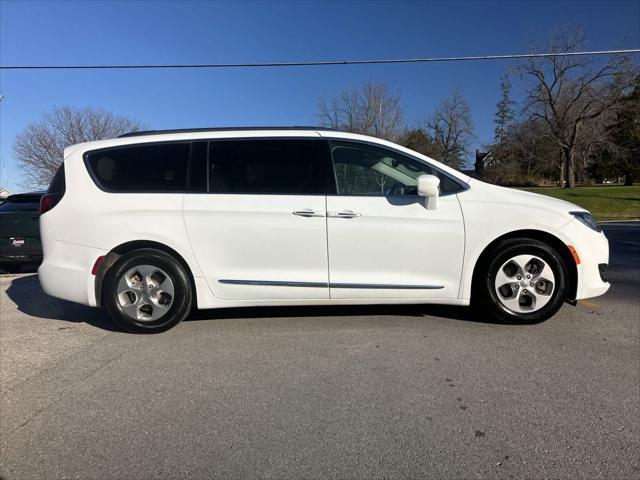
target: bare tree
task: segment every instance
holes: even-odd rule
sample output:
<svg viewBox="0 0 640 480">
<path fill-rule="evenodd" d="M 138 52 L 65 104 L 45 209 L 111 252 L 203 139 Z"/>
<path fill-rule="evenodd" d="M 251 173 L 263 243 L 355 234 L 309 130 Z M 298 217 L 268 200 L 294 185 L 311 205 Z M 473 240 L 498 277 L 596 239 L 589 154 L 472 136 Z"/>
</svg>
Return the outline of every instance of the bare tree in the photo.
<svg viewBox="0 0 640 480">
<path fill-rule="evenodd" d="M 142 124 L 129 118 L 115 115 L 102 109 L 90 108 L 84 108 L 80 109 L 69 106 L 56 107 L 40 120 L 27 126 L 24 131 L 17 136 L 14 149 L 19 168 L 22 172 L 25 186 L 35 188 L 40 188 L 48 185 L 63 160 L 63 152 L 65 147 L 78 143 L 116 137 L 121 134 L 142 129 Z"/>
<path fill-rule="evenodd" d="M 455 90 L 450 96 L 441 102 L 428 121 L 427 127 L 435 144 L 435 158 L 448 165 L 458 168 L 464 165 L 473 134 L 473 128 L 470 108 L 464 97 Z"/>
<path fill-rule="evenodd" d="M 502 133 L 501 141 L 489 147 L 492 161 L 485 169 L 484 175 L 487 180 L 503 185 L 518 186 L 532 186 L 536 185 L 545 178 L 557 178 L 561 165 L 561 155 L 557 145 L 545 135 L 545 127 L 539 119 L 526 118 L 521 121 L 512 122 L 507 130 Z"/>
<path fill-rule="evenodd" d="M 380 191 L 381 195 L 384 195 L 385 189 L 385 187 L 384 189 L 386 183 L 389 178 L 385 175 L 378 172 L 374 172 L 376 184 L 380 187 Z"/>
<path fill-rule="evenodd" d="M 589 132 L 588 138 L 593 138 L 586 153 L 590 161 L 587 170 L 590 175 L 602 182 L 605 178 L 617 180 L 624 176 L 625 186 L 631 186 L 636 178 L 640 175 L 640 74 L 636 79 L 634 89 L 623 99 L 614 117 L 607 124 L 605 131 Z"/>
<path fill-rule="evenodd" d="M 424 128 L 413 128 L 405 131 L 402 136 L 400 142 L 403 146 L 427 156 L 434 158 L 438 155 L 438 150 L 433 140 Z"/>
<path fill-rule="evenodd" d="M 589 124 L 601 120 L 619 104 L 624 95 L 633 84 L 634 73 L 637 69 L 626 56 L 612 56 L 605 62 L 587 57 L 551 57 L 530 59 L 522 68 L 523 74 L 532 81 L 527 92 L 526 108 L 531 118 L 539 118 L 546 127 L 546 135 L 558 145 L 562 154 L 562 173 L 565 188 L 573 188 L 575 184 L 576 157 L 578 152 L 578 146 L 585 143 L 583 135 L 595 128 L 587 128 Z M 550 36 L 543 51 L 558 52 L 569 52 L 578 50 L 583 42 L 584 36 L 581 28 L 569 28 Z"/>
<path fill-rule="evenodd" d="M 318 116 L 322 126 L 338 129 L 354 133 L 359 133 L 393 141 L 399 140 L 403 132 L 404 125 L 403 114 L 400 102 L 400 95 L 394 92 L 384 84 L 368 83 L 358 89 L 345 90 L 328 104 L 323 98 L 319 102 Z"/>
</svg>

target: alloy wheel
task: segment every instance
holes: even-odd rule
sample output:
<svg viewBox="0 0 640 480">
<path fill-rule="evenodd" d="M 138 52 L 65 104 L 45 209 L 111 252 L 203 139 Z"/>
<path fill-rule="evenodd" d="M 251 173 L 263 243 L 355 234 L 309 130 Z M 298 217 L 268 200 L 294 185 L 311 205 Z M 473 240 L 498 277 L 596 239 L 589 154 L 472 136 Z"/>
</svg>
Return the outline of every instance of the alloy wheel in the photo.
<svg viewBox="0 0 640 480">
<path fill-rule="evenodd" d="M 116 291 L 117 301 L 122 311 L 133 320 L 144 322 L 153 322 L 163 317 L 170 309 L 174 300 L 174 285 L 171 279 L 162 269 L 149 265 L 138 265 L 126 271 L 119 280 Z"/>
<path fill-rule="evenodd" d="M 555 290 L 555 276 L 551 268 L 546 261 L 537 256 L 527 254 L 514 256 L 503 264 L 497 272 L 494 284 L 498 298 L 504 307 L 512 312 L 519 314 L 535 312 L 541 309 L 550 301 Z"/>
</svg>

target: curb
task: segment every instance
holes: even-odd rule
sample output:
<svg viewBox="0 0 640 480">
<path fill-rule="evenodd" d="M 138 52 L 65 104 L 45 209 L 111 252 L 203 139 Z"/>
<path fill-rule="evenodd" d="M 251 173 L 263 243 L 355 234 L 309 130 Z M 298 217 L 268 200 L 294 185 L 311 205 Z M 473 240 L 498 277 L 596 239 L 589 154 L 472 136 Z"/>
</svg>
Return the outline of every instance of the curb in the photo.
<svg viewBox="0 0 640 480">
<path fill-rule="evenodd" d="M 598 221 L 599 224 L 616 223 L 633 223 L 640 222 L 640 219 L 622 219 L 618 220 L 606 220 Z"/>
</svg>

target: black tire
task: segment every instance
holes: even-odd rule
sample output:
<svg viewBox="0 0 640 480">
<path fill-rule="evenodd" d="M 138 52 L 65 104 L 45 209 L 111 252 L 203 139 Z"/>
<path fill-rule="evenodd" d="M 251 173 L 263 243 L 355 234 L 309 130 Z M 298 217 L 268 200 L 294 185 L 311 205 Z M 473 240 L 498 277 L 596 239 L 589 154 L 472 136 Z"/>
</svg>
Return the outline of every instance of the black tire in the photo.
<svg viewBox="0 0 640 480">
<path fill-rule="evenodd" d="M 510 324 L 531 324 L 543 322 L 553 316 L 562 306 L 566 298 L 569 278 L 567 267 L 559 254 L 551 247 L 545 243 L 533 239 L 519 238 L 505 240 L 499 243 L 485 256 L 483 261 L 479 264 L 474 277 L 471 303 L 475 311 L 485 319 L 498 321 Z M 500 268 L 513 257 L 525 254 L 534 255 L 543 260 L 551 269 L 555 277 L 555 287 L 548 302 L 538 310 L 526 313 L 518 312 L 508 309 L 501 301 L 496 293 L 495 282 L 496 276 Z"/>
<path fill-rule="evenodd" d="M 193 294 L 189 276 L 184 267 L 173 257 L 161 251 L 153 249 L 140 249 L 128 253 L 119 258 L 107 272 L 103 281 L 102 298 L 102 304 L 105 308 L 116 325 L 123 330 L 133 333 L 160 333 L 172 328 L 187 317 L 191 310 L 193 299 Z M 117 287 L 120 279 L 128 270 L 139 265 L 150 265 L 158 268 L 165 272 L 172 282 L 174 289 L 173 302 L 166 313 L 159 319 L 152 321 L 142 321 L 131 318 L 123 311 L 117 296 Z"/>
</svg>

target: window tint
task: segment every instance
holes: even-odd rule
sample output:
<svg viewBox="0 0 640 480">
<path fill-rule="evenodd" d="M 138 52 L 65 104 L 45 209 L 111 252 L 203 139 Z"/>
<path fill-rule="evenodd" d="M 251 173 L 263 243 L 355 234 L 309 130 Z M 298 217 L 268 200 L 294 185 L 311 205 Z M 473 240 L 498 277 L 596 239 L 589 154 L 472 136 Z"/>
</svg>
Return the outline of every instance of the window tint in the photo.
<svg viewBox="0 0 640 480">
<path fill-rule="evenodd" d="M 17 212 L 30 211 L 39 212 L 39 208 L 40 196 L 25 196 L 23 197 L 8 197 L 5 203 L 0 204 L 0 213 Z"/>
<path fill-rule="evenodd" d="M 440 190 L 442 194 L 458 191 L 462 188 L 447 176 L 435 170 L 427 164 L 395 152 L 374 146 L 345 142 L 333 142 L 332 155 L 338 195 L 367 195 L 388 196 L 417 195 L 417 179 L 420 175 L 427 174 L 436 175 L 441 179 Z"/>
<path fill-rule="evenodd" d="M 117 192 L 176 192 L 185 190 L 187 163 L 190 143 L 166 143 L 129 146 L 91 152 L 87 156 L 87 165 L 94 178 L 101 187 L 107 190 Z"/>
<path fill-rule="evenodd" d="M 333 193 L 335 189 L 331 173 L 331 162 L 328 142 L 324 140 L 267 139 L 259 140 L 216 141 L 210 144 L 209 163 L 209 190 L 214 193 L 279 194 L 307 195 Z"/>
<path fill-rule="evenodd" d="M 191 147 L 189 161 L 189 175 L 187 189 L 190 192 L 202 193 L 207 191 L 207 141 L 195 142 L 191 144 Z"/>
<path fill-rule="evenodd" d="M 64 162 L 58 169 L 52 180 L 50 185 L 46 193 L 58 193 L 62 194 L 65 192 L 66 186 L 64 170 Z"/>
</svg>

